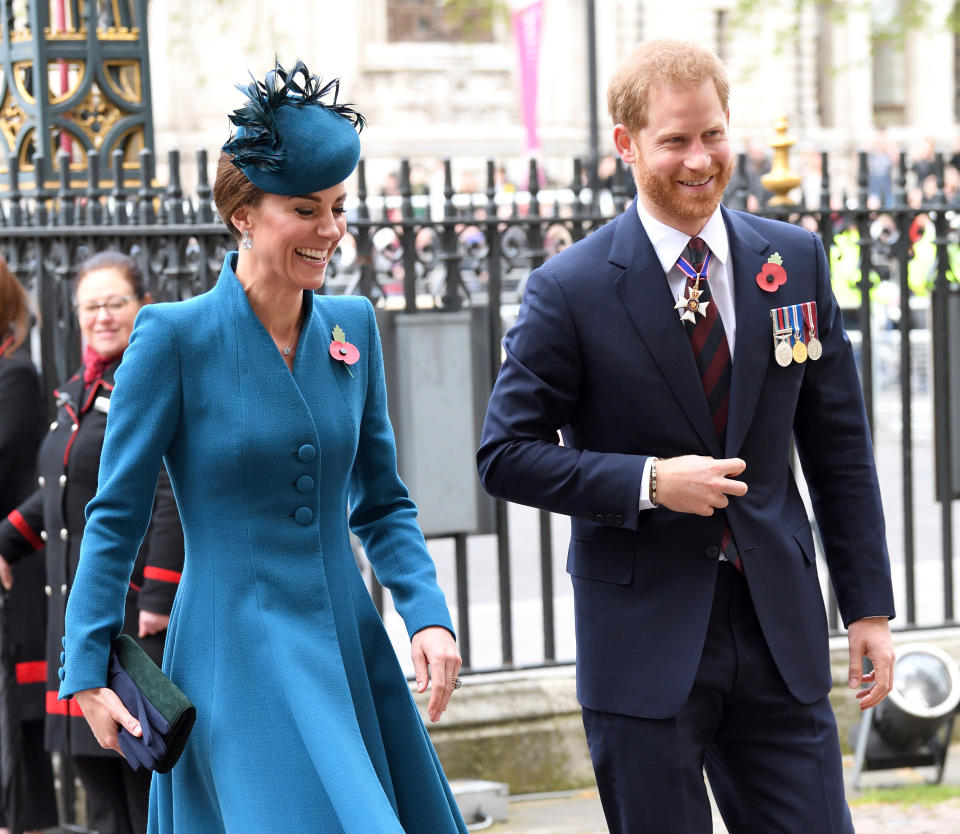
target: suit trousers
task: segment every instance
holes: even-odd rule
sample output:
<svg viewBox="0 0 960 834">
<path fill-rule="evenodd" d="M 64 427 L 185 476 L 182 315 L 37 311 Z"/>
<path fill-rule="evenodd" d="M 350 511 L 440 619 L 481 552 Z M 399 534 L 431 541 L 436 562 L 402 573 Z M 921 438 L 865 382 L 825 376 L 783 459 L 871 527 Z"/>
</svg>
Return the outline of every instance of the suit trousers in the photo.
<svg viewBox="0 0 960 834">
<path fill-rule="evenodd" d="M 853 827 L 844 795 L 841 755 L 835 718 L 827 696 L 809 705 L 798 702 L 785 687 L 762 634 L 744 577 L 729 563 L 721 561 L 705 645 L 692 690 L 680 712 L 671 718 L 649 719 L 582 708 L 583 719 L 606 820 L 612 834 L 710 834 L 713 828 L 704 770 L 729 834 L 852 834 Z M 652 676 L 647 685 L 658 685 Z"/>
<path fill-rule="evenodd" d="M 111 756 L 78 756 L 72 757 L 76 771 L 81 780 L 86 794 L 89 823 L 99 834 L 145 834 L 147 828 L 148 802 L 152 772 L 141 768 L 135 772 L 122 758 Z"/>
</svg>

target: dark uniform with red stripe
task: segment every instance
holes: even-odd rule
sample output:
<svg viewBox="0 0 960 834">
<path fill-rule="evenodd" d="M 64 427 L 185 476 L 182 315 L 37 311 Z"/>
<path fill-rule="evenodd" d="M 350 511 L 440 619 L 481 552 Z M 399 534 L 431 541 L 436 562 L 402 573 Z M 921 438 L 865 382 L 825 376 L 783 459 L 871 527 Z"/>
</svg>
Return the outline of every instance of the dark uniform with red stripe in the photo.
<svg viewBox="0 0 960 834">
<path fill-rule="evenodd" d="M 20 721 L 23 740 L 21 759 L 22 791 L 17 805 L 18 826 L 13 826 L 0 804 L 0 824 L 22 829 L 41 829 L 57 824 L 56 802 L 50 758 L 43 748 L 44 691 L 46 684 L 46 663 L 44 659 L 44 636 L 46 628 L 46 609 L 44 603 L 44 565 L 41 559 L 31 559 L 13 567 L 14 588 L 5 595 L 3 641 L 13 660 L 12 674 L 17 682 L 11 711 Z M 43 403 L 39 377 L 31 361 L 25 356 L 8 356 L 4 346 L 0 344 L 0 518 L 12 510 L 35 488 L 37 450 L 45 425 Z"/>
<path fill-rule="evenodd" d="M 46 645 L 46 748 L 81 756 L 118 755 L 100 747 L 73 700 L 58 701 L 60 656 L 66 604 L 79 559 L 81 539 L 85 523 L 84 508 L 96 491 L 101 452 L 116 362 L 108 367 L 102 376 L 85 391 L 82 373 L 75 376 L 55 393 L 58 405 L 57 417 L 41 444 L 38 462 L 39 488 L 0 524 L 0 552 L 11 564 L 45 547 L 46 558 L 47 636 Z M 137 637 L 139 610 L 169 615 L 183 566 L 183 537 L 179 517 L 167 472 L 161 471 L 150 525 L 134 567 L 127 598 L 124 631 Z M 161 663 L 166 632 L 138 640 L 156 662 Z"/>
</svg>

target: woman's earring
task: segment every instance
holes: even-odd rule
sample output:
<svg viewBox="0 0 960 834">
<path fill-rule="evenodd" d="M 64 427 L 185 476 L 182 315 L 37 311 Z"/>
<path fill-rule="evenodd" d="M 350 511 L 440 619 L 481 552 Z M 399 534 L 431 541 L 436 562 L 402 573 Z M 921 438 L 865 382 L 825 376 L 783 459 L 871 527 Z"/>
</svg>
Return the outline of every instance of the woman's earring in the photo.
<svg viewBox="0 0 960 834">
<path fill-rule="evenodd" d="M 241 248 L 245 250 L 252 250 L 253 246 L 252 238 L 251 238 L 249 230 L 244 230 L 242 234 L 241 244 Z"/>
</svg>

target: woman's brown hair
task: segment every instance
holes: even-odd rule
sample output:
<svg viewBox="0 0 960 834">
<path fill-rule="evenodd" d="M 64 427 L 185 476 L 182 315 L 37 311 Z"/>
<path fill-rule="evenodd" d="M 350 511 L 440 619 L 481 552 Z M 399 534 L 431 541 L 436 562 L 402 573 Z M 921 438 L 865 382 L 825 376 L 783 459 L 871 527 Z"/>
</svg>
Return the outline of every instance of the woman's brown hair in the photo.
<svg viewBox="0 0 960 834">
<path fill-rule="evenodd" d="M 124 253 L 113 250 L 104 250 L 88 257 L 78 267 L 74 286 L 78 287 L 87 274 L 102 269 L 115 269 L 121 272 L 138 299 L 143 300 L 146 294 L 146 286 L 142 270 L 139 263 L 132 257 Z"/>
<path fill-rule="evenodd" d="M 0 343 L 12 335 L 13 341 L 10 348 L 10 352 L 15 351 L 25 340 L 29 331 L 30 309 L 29 298 L 24 288 L 9 268 L 5 260 L 0 255 Z"/>
<path fill-rule="evenodd" d="M 239 241 L 241 237 L 240 231 L 236 228 L 231 220 L 232 215 L 243 206 L 257 206 L 266 193 L 254 185 L 234 164 L 229 154 L 221 152 L 218 162 L 213 192 L 213 197 L 219 216 L 235 240 Z"/>
</svg>

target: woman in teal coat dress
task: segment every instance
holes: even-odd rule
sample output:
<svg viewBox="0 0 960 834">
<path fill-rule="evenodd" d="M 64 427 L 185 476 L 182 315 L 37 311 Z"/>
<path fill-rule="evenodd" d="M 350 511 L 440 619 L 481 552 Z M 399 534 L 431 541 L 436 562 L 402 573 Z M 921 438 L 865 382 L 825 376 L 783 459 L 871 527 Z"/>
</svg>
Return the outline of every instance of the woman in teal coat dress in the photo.
<svg viewBox="0 0 960 834">
<path fill-rule="evenodd" d="M 109 645 L 120 629 L 127 576 L 146 524 L 159 464 L 166 462 L 182 517 L 186 547 L 183 575 L 169 626 L 163 669 L 197 706 L 197 722 L 178 765 L 153 779 L 149 831 L 182 834 L 289 832 L 462 832 L 466 830 L 385 630 L 354 562 L 347 529 L 359 535 L 380 582 L 389 588 L 410 635 L 419 692 L 431 686 L 428 713 L 436 722 L 456 685 L 460 663 L 448 611 L 416 521 L 416 510 L 396 472 L 394 439 L 387 415 L 381 350 L 372 307 L 365 298 L 317 296 L 330 257 L 346 231 L 343 182 L 357 164 L 361 119 L 298 63 L 291 74 L 278 67 L 247 90 L 249 104 L 230 117 L 240 129 L 221 157 L 214 193 L 220 215 L 240 242 L 240 253 L 229 253 L 215 288 L 186 302 L 152 305 L 140 314 L 116 378 L 96 498 L 90 504 L 80 563 L 68 608 L 61 697 L 75 696 L 102 745 L 116 749 L 119 724 L 137 735 L 140 727 L 105 685 Z"/>
</svg>

